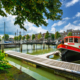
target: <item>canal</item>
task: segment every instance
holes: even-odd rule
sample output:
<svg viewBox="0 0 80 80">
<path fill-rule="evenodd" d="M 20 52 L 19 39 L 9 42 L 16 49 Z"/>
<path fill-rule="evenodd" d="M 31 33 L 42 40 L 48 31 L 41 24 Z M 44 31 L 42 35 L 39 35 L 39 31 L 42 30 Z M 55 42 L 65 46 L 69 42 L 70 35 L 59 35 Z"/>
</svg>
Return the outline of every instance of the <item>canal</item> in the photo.
<svg viewBox="0 0 80 80">
<path fill-rule="evenodd" d="M 21 70 L 27 74 L 31 76 L 37 80 L 70 80 L 66 78 L 61 76 L 55 75 L 53 71 L 50 69 L 42 67 L 36 68 L 33 67 L 23 63 L 19 60 L 11 57 L 7 57 L 6 59 L 8 60 L 10 64 L 18 68 L 19 70 L 21 66 L 22 66 Z M 46 45 L 44 50 L 41 45 L 37 45 L 35 49 L 36 50 L 33 50 L 33 46 L 29 45 L 28 46 L 26 45 L 22 45 L 23 51 L 22 49 L 22 53 L 33 55 L 40 55 L 45 54 L 51 52 L 53 52 L 57 50 L 56 47 L 57 46 L 50 45 L 50 49 L 49 50 L 47 45 Z M 10 50 L 16 51 L 19 52 L 20 50 L 20 48 L 6 48 L 5 51 Z M 50 58 L 58 60 L 60 60 L 60 56 L 59 56 L 54 55 L 50 56 Z"/>
</svg>

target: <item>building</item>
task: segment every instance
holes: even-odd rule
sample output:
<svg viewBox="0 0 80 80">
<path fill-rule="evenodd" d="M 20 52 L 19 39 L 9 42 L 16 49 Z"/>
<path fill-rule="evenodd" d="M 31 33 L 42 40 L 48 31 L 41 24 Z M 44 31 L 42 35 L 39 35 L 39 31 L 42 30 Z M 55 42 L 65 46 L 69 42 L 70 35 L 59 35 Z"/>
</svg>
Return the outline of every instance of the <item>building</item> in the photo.
<svg viewBox="0 0 80 80">
<path fill-rule="evenodd" d="M 80 30 L 74 30 L 71 29 L 67 30 L 65 33 L 65 31 L 62 33 L 60 33 L 61 37 L 61 39 L 62 39 L 67 36 L 69 32 L 72 32 L 72 36 L 80 36 Z"/>
</svg>

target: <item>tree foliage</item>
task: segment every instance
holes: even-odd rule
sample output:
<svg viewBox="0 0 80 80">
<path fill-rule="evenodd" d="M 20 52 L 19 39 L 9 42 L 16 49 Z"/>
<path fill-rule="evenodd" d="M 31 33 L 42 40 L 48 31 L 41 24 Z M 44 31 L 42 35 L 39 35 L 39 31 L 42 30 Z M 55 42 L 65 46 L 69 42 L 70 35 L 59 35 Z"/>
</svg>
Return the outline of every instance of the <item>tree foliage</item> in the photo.
<svg viewBox="0 0 80 80">
<path fill-rule="evenodd" d="M 19 42 L 22 38 L 22 35 L 19 35 L 18 38 Z"/>
<path fill-rule="evenodd" d="M 1 40 L 1 35 L 0 37 L 0 42 Z"/>
<path fill-rule="evenodd" d="M 42 36 L 40 32 L 38 35 L 38 39 L 40 39 Z"/>
<path fill-rule="evenodd" d="M 72 32 L 69 32 L 67 36 L 72 36 Z"/>
<path fill-rule="evenodd" d="M 5 40 L 8 40 L 9 39 L 9 35 L 7 34 L 6 34 L 1 38 L 3 38 L 3 40 L 5 35 Z"/>
<path fill-rule="evenodd" d="M 32 40 L 36 39 L 35 38 L 35 35 L 33 33 L 32 35 Z"/>
<path fill-rule="evenodd" d="M 43 25 L 47 26 L 48 24 L 45 20 L 44 16 L 46 16 L 47 19 L 50 19 L 54 21 L 55 20 L 61 20 L 61 17 L 63 13 L 61 9 L 60 8 L 62 4 L 61 4 L 60 0 L 0 0 L 0 15 L 2 16 L 6 16 L 7 18 L 7 14 L 5 14 L 7 13 L 13 15 L 15 15 L 16 16 L 14 24 L 16 25 L 17 23 L 20 27 L 21 28 L 22 28 L 26 30 L 26 28 L 24 26 L 24 21 L 28 20 L 28 21 L 33 23 L 37 26 L 39 27 L 39 26 Z M 5 11 L 2 9 L 3 7 L 5 10 Z M 6 11 L 6 13 L 4 12 Z"/>
<path fill-rule="evenodd" d="M 46 39 L 49 40 L 47 39 L 51 36 L 49 36 L 49 32 L 47 31 L 45 35 L 45 39 Z"/>
<path fill-rule="evenodd" d="M 0 50 L 0 72 L 7 71 L 8 68 L 11 68 L 11 66 L 9 65 L 7 60 L 5 60 L 5 54 L 3 52 L 2 54 Z"/>
<path fill-rule="evenodd" d="M 16 36 L 15 35 L 14 40 L 18 40 L 18 37 Z"/>
<path fill-rule="evenodd" d="M 25 36 L 22 36 L 22 40 L 25 40 Z"/>
<path fill-rule="evenodd" d="M 54 34 L 51 34 L 51 39 L 54 40 Z"/>
<path fill-rule="evenodd" d="M 55 34 L 55 39 L 59 39 L 57 38 L 61 37 L 60 33 L 57 31 Z"/>
<path fill-rule="evenodd" d="M 31 37 L 27 34 L 26 37 L 27 40 Z"/>
</svg>

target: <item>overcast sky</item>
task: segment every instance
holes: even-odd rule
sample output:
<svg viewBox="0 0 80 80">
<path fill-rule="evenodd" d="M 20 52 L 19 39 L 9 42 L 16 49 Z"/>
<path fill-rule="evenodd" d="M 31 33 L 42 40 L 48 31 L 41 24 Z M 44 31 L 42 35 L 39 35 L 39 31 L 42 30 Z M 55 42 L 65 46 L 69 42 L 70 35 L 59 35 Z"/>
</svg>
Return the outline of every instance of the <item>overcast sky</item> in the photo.
<svg viewBox="0 0 80 80">
<path fill-rule="evenodd" d="M 80 0 L 61 0 L 62 4 L 61 10 L 62 8 L 63 11 L 62 20 L 55 21 L 44 19 L 48 22 L 48 26 L 47 27 L 45 26 L 36 27 L 35 25 L 31 23 L 26 20 L 25 25 L 25 26 L 27 30 L 28 31 L 25 31 L 21 29 L 20 29 L 18 25 L 15 26 L 14 24 L 15 18 L 15 16 L 8 15 L 8 17 L 1 17 L 0 15 L 0 35 L 2 36 L 4 33 L 4 20 L 5 22 L 5 33 L 10 35 L 10 37 L 13 37 L 17 31 L 17 29 L 19 33 L 20 32 L 20 30 L 22 35 L 31 34 L 29 35 L 38 33 L 42 32 L 40 33 L 46 33 L 44 32 L 49 31 L 51 33 L 55 33 L 55 30 L 61 32 L 66 31 L 68 29 L 76 29 L 74 30 L 79 29 L 80 29 Z"/>
</svg>

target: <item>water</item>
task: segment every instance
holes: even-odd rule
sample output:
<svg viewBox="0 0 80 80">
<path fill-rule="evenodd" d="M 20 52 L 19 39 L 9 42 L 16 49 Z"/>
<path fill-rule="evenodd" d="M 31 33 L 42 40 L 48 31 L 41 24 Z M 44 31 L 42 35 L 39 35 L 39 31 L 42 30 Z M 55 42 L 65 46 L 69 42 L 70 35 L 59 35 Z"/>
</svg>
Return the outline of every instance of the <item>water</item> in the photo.
<svg viewBox="0 0 80 80">
<path fill-rule="evenodd" d="M 54 74 L 52 70 L 45 68 L 41 67 L 37 68 L 35 68 L 23 63 L 20 63 L 22 62 L 18 60 L 10 57 L 7 57 L 7 59 L 9 62 L 11 64 L 19 69 L 20 69 L 21 64 L 22 65 L 22 69 L 21 70 L 34 78 L 38 80 L 68 80 L 65 78 Z"/>
<path fill-rule="evenodd" d="M 11 64 L 19 69 L 20 69 L 21 64 L 22 66 L 22 71 L 28 74 L 34 78 L 38 80 L 69 80 L 65 78 L 54 74 L 53 72 L 54 71 L 47 68 L 42 67 L 36 68 L 35 68 L 23 63 L 20 63 L 22 62 L 18 60 L 11 57 L 7 57 L 7 59 L 9 62 Z M 26 54 L 34 55 L 38 55 L 45 54 L 51 52 L 56 51 L 56 47 L 54 46 L 49 46 L 52 48 L 48 49 L 47 44 L 45 49 L 44 49 L 40 46 L 42 45 L 37 45 L 36 49 L 34 50 L 33 51 L 33 46 L 29 45 L 28 44 L 28 48 L 27 50 L 27 45 L 24 45 L 22 46 L 23 50 L 22 52 Z M 19 53 L 20 49 L 18 48 L 6 48 L 5 51 L 8 50 L 18 51 Z M 54 55 L 53 57 L 50 58 L 56 59 Z M 57 58 L 60 59 L 60 57 Z"/>
</svg>

